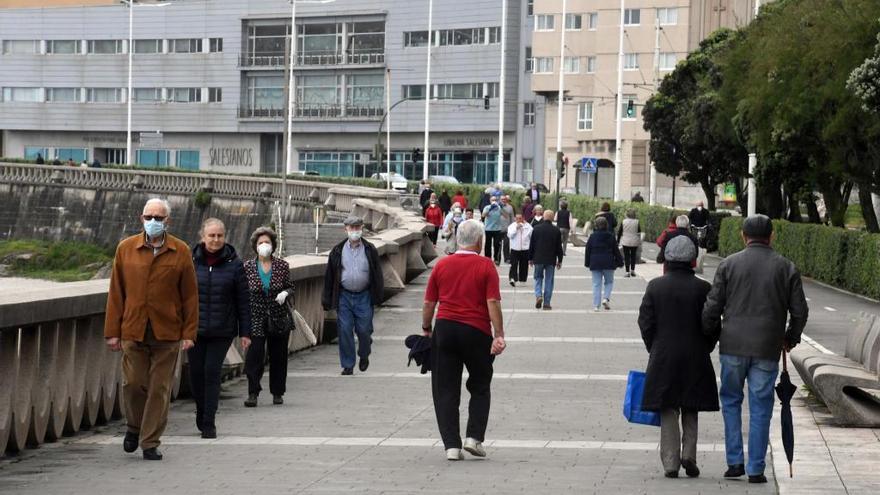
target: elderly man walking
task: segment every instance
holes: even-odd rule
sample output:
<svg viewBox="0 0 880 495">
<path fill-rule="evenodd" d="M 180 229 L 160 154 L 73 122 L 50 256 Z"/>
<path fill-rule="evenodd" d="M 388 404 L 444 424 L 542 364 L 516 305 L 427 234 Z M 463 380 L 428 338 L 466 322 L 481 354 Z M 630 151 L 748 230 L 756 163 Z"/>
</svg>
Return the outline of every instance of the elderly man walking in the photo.
<svg viewBox="0 0 880 495">
<path fill-rule="evenodd" d="M 554 285 L 555 271 L 561 267 L 563 258 L 562 237 L 560 229 L 553 225 L 554 211 L 548 210 L 543 213 L 543 221 L 539 222 L 533 229 L 529 247 L 529 262 L 534 268 L 534 291 L 536 299 L 535 309 L 552 310 L 551 302 Z"/>
<path fill-rule="evenodd" d="M 374 245 L 362 238 L 363 232 L 363 220 L 358 217 L 349 217 L 344 222 L 347 238 L 338 244 L 331 250 L 326 268 L 322 300 L 322 305 L 325 310 L 336 309 L 340 361 L 343 375 L 352 375 L 355 362 L 355 332 L 358 340 L 357 355 L 361 358 L 358 364 L 361 372 L 365 372 L 368 368 L 372 342 L 374 306 L 379 305 L 382 301 L 384 289 L 384 280 L 377 249 Z"/>
<path fill-rule="evenodd" d="M 145 460 L 162 460 L 162 455 L 157 448 L 166 426 L 173 374 L 181 349 L 187 350 L 194 346 L 199 320 L 199 301 L 197 280 L 190 250 L 184 242 L 167 233 L 171 214 L 170 206 L 165 200 L 151 199 L 145 204 L 141 218 L 144 231 L 124 240 L 118 245 L 114 259 L 107 302 L 104 332 L 107 344 L 112 351 L 122 350 L 123 394 L 127 420 L 127 431 L 122 444 L 126 452 L 134 452 L 140 443 Z"/>
<path fill-rule="evenodd" d="M 764 215 L 754 215 L 743 222 L 742 236 L 747 248 L 723 260 L 717 270 L 713 285 L 702 313 L 703 332 L 712 337 L 720 336 L 721 389 L 720 396 L 725 429 L 725 440 L 728 469 L 724 477 L 733 478 L 748 474 L 750 483 L 765 483 L 764 469 L 774 398 L 774 387 L 781 350 L 789 351 L 798 344 L 808 317 L 808 309 L 800 275 L 793 263 L 771 249 L 772 221 Z M 744 397 L 743 386 L 747 380 L 749 393 L 749 429 L 748 462 L 744 465 L 741 412 Z"/>
<path fill-rule="evenodd" d="M 494 358 L 505 350 L 505 346 L 498 272 L 490 259 L 479 255 L 484 234 L 482 225 L 477 220 L 468 220 L 459 225 L 457 234 L 458 250 L 438 262 L 432 271 L 426 291 L 423 309 L 422 327 L 424 334 L 432 338 L 432 391 L 436 417 L 448 460 L 455 461 L 463 459 L 462 449 L 477 457 L 485 457 L 486 453 L 482 446 L 487 426 L 490 407 L 490 391 Z M 461 444 L 459 410 L 463 366 L 470 373 L 465 386 L 471 394 L 465 442 Z M 434 329 L 431 324 L 439 302 Z"/>
</svg>

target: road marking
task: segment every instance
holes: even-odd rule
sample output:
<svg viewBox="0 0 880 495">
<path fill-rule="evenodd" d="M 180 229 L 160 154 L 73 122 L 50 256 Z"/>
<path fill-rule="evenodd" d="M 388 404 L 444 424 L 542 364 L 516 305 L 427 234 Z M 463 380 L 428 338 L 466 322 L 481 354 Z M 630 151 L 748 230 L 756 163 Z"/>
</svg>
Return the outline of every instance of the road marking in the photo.
<svg viewBox="0 0 880 495">
<path fill-rule="evenodd" d="M 831 312 L 835 312 L 838 311 L 834 308 L 832 307 L 826 306 L 823 308 L 827 311 Z"/>
<path fill-rule="evenodd" d="M 504 313 L 531 314 L 537 314 L 541 313 L 550 314 L 583 314 L 626 315 L 635 315 L 639 314 L 639 310 L 603 310 L 597 312 L 591 309 L 581 309 L 577 310 L 571 309 L 554 309 L 551 311 L 545 311 L 537 309 L 525 308 L 503 308 Z M 409 313 L 420 312 L 423 308 L 382 307 L 381 312 L 398 313 Z"/>
<path fill-rule="evenodd" d="M 627 381 L 627 375 L 597 374 L 546 374 L 524 373 L 501 373 L 495 372 L 492 380 L 551 380 L 574 381 Z M 415 372 L 376 372 L 360 373 L 349 376 L 344 376 L 334 372 L 307 372 L 290 372 L 286 375 L 290 378 L 333 378 L 354 380 L 367 379 L 404 378 L 415 379 L 428 379 L 432 375 Z M 463 373 L 463 378 L 467 378 L 469 373 Z"/>
<path fill-rule="evenodd" d="M 500 290 L 502 294 L 514 294 L 533 295 L 533 287 L 531 284 L 526 287 L 524 286 L 520 289 L 515 291 L 511 289 Z M 592 296 L 593 292 L 592 290 L 554 290 L 552 295 L 566 294 L 587 295 Z M 644 291 L 613 291 L 614 296 L 624 295 L 631 296 L 640 296 L 644 294 Z"/>
<path fill-rule="evenodd" d="M 588 344 L 643 344 L 642 340 L 638 338 L 614 338 L 592 337 L 542 337 L 520 336 L 505 337 L 505 342 L 518 343 L 565 343 Z M 386 335 L 384 336 L 372 336 L 373 341 L 388 341 L 403 342 L 407 336 Z"/>
<path fill-rule="evenodd" d="M 222 445 L 269 446 L 322 446 L 345 447 L 398 447 L 443 448 L 442 440 L 434 438 L 400 437 L 323 437 L 233 436 L 225 435 L 216 439 L 202 439 L 196 435 L 188 436 L 162 436 L 162 444 L 166 446 L 199 446 L 206 447 Z M 643 442 L 576 440 L 528 439 L 487 439 L 482 445 L 498 449 L 541 449 L 639 451 L 659 451 L 659 442 Z M 122 435 L 95 434 L 74 440 L 72 443 L 83 445 L 115 445 L 122 442 Z M 723 443 L 700 443 L 697 447 L 700 452 L 712 452 L 721 453 L 725 452 Z"/>
<path fill-rule="evenodd" d="M 826 348 L 814 340 L 806 335 L 802 334 L 802 339 L 810 345 L 819 351 L 825 354 L 834 355 L 834 352 Z"/>
</svg>

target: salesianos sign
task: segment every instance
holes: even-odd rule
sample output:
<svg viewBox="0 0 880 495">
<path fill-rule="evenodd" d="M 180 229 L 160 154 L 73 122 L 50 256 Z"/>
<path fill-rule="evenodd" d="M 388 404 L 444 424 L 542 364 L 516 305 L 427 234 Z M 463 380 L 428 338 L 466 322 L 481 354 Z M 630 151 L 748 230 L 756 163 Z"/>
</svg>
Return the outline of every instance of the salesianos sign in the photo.
<svg viewBox="0 0 880 495">
<path fill-rule="evenodd" d="M 253 165 L 253 150 L 248 148 L 210 148 L 210 166 L 238 166 L 249 167 Z"/>
</svg>

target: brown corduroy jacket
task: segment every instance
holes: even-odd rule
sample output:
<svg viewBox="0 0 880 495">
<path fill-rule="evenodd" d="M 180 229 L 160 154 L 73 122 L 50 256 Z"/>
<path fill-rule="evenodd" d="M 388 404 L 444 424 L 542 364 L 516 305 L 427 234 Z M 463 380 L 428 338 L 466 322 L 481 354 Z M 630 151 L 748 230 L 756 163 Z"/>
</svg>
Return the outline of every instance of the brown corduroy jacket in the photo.
<svg viewBox="0 0 880 495">
<path fill-rule="evenodd" d="M 156 340 L 166 341 L 195 340 L 199 318 L 198 311 L 198 286 L 190 250 L 184 242 L 166 233 L 165 243 L 158 254 L 154 256 L 152 247 L 145 245 L 145 236 L 143 232 L 123 240 L 118 246 L 114 259 L 106 310 L 104 333 L 106 338 L 118 337 L 124 340 L 143 341 L 148 320 Z"/>
</svg>

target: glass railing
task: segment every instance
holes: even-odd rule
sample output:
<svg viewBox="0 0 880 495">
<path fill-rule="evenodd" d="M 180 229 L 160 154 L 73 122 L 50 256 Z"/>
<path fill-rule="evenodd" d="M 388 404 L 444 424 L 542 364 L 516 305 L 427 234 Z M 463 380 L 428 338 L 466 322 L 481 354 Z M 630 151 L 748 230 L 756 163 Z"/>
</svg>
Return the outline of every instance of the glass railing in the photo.
<svg viewBox="0 0 880 495">
<path fill-rule="evenodd" d="M 325 66 L 348 65 L 381 65 L 385 63 L 385 52 L 334 53 L 320 52 L 303 52 L 297 54 L 297 66 Z M 240 53 L 239 67 L 252 67 L 281 68 L 287 64 L 286 55 L 277 53 L 269 54 Z"/>
<path fill-rule="evenodd" d="M 315 120 L 364 119 L 368 120 L 381 118 L 384 114 L 384 108 L 380 106 L 364 106 L 333 104 L 294 104 L 294 119 Z M 286 108 L 278 108 L 274 107 L 268 108 L 241 106 L 239 110 L 239 119 L 269 120 L 283 120 L 286 114 Z"/>
</svg>

